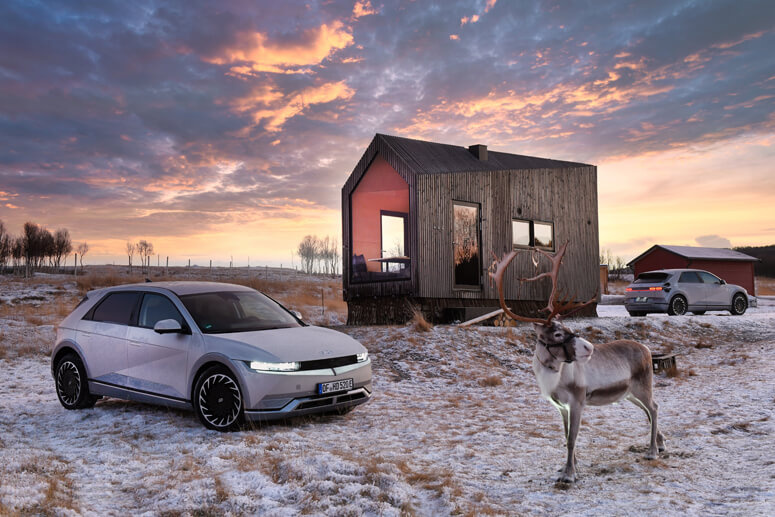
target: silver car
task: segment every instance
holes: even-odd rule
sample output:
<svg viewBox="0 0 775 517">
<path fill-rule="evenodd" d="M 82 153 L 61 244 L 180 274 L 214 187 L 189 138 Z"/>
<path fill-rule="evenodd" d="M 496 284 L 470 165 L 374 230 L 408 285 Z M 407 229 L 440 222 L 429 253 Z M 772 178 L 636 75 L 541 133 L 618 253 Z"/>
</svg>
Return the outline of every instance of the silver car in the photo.
<svg viewBox="0 0 775 517">
<path fill-rule="evenodd" d="M 236 430 L 246 420 L 268 420 L 322 412 L 344 412 L 368 401 L 372 392 L 371 362 L 366 349 L 355 340 L 339 332 L 305 324 L 299 317 L 265 295 L 246 287 L 222 283 L 198 282 L 160 282 L 118 286 L 91 291 L 76 309 L 59 326 L 51 363 L 58 399 L 66 409 L 88 408 L 105 396 L 193 409 L 204 426 L 220 431 Z"/>
<path fill-rule="evenodd" d="M 642 316 L 648 313 L 666 312 L 670 315 L 682 315 L 688 312 L 700 315 L 709 310 L 726 310 L 735 315 L 742 315 L 748 309 L 748 292 L 738 285 L 728 284 L 722 279 L 706 271 L 694 269 L 666 269 L 641 273 L 626 289 L 625 306 L 630 315 Z"/>
</svg>

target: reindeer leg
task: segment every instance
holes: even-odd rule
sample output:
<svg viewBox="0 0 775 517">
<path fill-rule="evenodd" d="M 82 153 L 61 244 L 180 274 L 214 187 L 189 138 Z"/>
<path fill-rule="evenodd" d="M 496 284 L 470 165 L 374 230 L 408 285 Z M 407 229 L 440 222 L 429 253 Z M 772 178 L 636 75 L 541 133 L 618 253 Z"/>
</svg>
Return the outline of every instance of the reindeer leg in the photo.
<svg viewBox="0 0 775 517">
<path fill-rule="evenodd" d="M 582 411 L 583 411 L 583 404 L 574 400 L 568 408 L 569 417 L 569 421 L 567 437 L 567 455 L 566 464 L 561 476 L 558 481 L 569 483 L 574 483 L 576 480 L 575 445 L 580 425 Z"/>
<path fill-rule="evenodd" d="M 558 402 L 556 406 L 561 416 L 563 423 L 564 433 L 564 437 L 566 441 L 566 448 L 567 448 L 569 428 L 569 420 L 570 418 L 568 406 L 566 406 Z M 558 472 L 563 472 L 563 469 L 559 469 Z M 574 465 L 575 463 L 575 456 L 574 458 Z"/>
<path fill-rule="evenodd" d="M 646 459 L 652 460 L 657 458 L 659 452 L 665 451 L 665 441 L 663 436 L 658 430 L 658 404 L 649 396 L 645 396 L 650 394 L 642 393 L 638 394 L 632 393 L 626 398 L 643 409 L 647 416 L 651 425 L 651 432 L 649 449 L 646 456 Z"/>
</svg>

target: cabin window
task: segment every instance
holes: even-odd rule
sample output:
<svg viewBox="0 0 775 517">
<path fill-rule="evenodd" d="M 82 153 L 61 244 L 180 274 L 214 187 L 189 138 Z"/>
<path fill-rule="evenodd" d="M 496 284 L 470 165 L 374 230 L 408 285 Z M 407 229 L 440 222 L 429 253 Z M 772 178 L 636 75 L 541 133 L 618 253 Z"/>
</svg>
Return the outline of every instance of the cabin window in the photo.
<svg viewBox="0 0 775 517">
<path fill-rule="evenodd" d="M 455 201 L 453 205 L 454 230 L 453 237 L 454 285 L 457 288 L 477 288 L 481 286 L 480 248 L 479 205 L 475 204 Z"/>
<path fill-rule="evenodd" d="M 536 248 L 549 251 L 554 251 L 554 240 L 553 223 L 547 222 L 528 220 L 514 219 L 512 222 L 512 228 L 513 248 Z"/>
<path fill-rule="evenodd" d="M 351 195 L 350 281 L 354 283 L 365 283 L 400 280 L 410 279 L 411 264 L 408 247 L 409 192 L 408 183 L 378 154 Z"/>
<path fill-rule="evenodd" d="M 392 273 L 401 274 L 408 271 L 409 259 L 406 255 L 407 242 L 406 241 L 408 214 L 395 212 L 381 211 L 381 249 L 380 264 L 382 273 Z"/>
</svg>

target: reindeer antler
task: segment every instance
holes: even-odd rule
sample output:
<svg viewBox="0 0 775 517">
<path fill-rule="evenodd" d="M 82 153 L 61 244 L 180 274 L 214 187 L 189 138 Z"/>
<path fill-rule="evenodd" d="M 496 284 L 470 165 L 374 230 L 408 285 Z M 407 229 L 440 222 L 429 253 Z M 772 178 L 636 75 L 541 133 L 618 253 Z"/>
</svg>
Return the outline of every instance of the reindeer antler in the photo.
<svg viewBox="0 0 775 517">
<path fill-rule="evenodd" d="M 519 282 L 527 282 L 536 281 L 542 278 L 549 278 L 552 283 L 552 289 L 546 307 L 540 310 L 547 312 L 548 316 L 544 319 L 521 316 L 513 313 L 506 305 L 503 287 L 503 277 L 507 268 L 513 260 L 522 250 L 514 250 L 504 256 L 499 260 L 495 259 L 490 267 L 495 271 L 488 274 L 495 280 L 498 291 L 500 304 L 505 314 L 515 320 L 532 323 L 539 323 L 546 326 L 550 325 L 552 319 L 561 314 L 567 316 L 578 311 L 594 302 L 597 297 L 597 290 L 589 301 L 582 303 L 575 302 L 570 299 L 559 299 L 558 278 L 561 264 L 568 245 L 567 240 L 554 255 L 544 251 L 536 249 L 537 252 L 549 259 L 552 265 L 550 271 L 542 273 L 530 278 L 520 278 Z"/>
</svg>

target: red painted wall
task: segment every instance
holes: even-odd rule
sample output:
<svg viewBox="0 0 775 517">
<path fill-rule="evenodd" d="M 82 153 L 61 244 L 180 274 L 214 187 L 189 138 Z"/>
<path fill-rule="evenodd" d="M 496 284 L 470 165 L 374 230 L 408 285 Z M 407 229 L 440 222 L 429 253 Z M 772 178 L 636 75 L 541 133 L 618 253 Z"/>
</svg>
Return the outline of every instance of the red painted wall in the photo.
<svg viewBox="0 0 775 517">
<path fill-rule="evenodd" d="M 409 186 L 404 180 L 379 154 L 374 160 L 351 195 L 352 255 L 362 254 L 367 261 L 367 270 L 377 272 L 381 270 L 380 262 L 368 262 L 368 259 L 381 257 L 381 225 L 380 212 L 384 210 L 405 213 L 409 212 Z"/>
<path fill-rule="evenodd" d="M 636 277 L 643 272 L 661 269 L 684 268 L 694 268 L 708 271 L 723 279 L 728 283 L 738 285 L 746 289 L 748 293 L 755 296 L 754 267 L 752 262 L 700 260 L 690 260 L 660 248 L 656 248 L 632 265 Z"/>
<path fill-rule="evenodd" d="M 633 264 L 634 273 L 636 277 L 643 272 L 661 269 L 688 268 L 687 260 L 673 253 L 668 252 L 661 248 L 657 248 L 652 251 Z"/>
</svg>

